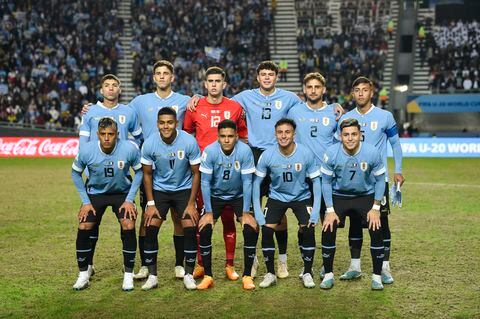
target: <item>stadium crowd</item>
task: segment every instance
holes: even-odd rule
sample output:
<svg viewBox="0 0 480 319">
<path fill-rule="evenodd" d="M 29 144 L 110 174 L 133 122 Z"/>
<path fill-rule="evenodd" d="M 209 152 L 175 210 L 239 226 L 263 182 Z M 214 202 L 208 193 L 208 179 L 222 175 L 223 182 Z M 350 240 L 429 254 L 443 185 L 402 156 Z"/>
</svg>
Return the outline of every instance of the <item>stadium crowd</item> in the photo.
<svg viewBox="0 0 480 319">
<path fill-rule="evenodd" d="M 39 1 L 27 0 L 10 0 L 0 2 L 0 10 L 3 14 L 0 26 L 0 121 L 30 125 L 44 125 L 48 128 L 75 127 L 80 123 L 79 109 L 84 102 L 94 100 L 100 77 L 107 73 L 116 73 L 117 63 L 123 52 L 119 40 L 123 27 L 123 21 L 117 16 L 116 1 L 100 2 L 92 0 Z"/>
<path fill-rule="evenodd" d="M 195 1 L 191 0 L 181 1 L 158 0 L 132 7 L 134 37 L 132 45 L 134 60 L 132 78 L 137 94 L 153 91 L 154 85 L 151 80 L 151 69 L 155 61 L 166 59 L 171 61 L 175 65 L 176 75 L 175 91 L 184 94 L 203 93 L 202 81 L 205 69 L 213 65 L 221 65 L 225 70 L 229 79 L 229 86 L 225 92 L 226 96 L 231 96 L 243 90 L 254 86 L 255 68 L 258 62 L 269 58 L 268 35 L 271 19 L 266 0 L 253 0 L 243 1 L 233 0 Z"/>
<path fill-rule="evenodd" d="M 389 20 L 389 13 L 390 1 L 351 1 L 343 0 L 340 9 L 342 33 L 334 34 L 330 31 L 332 26 L 332 19 L 326 15 L 327 19 L 316 19 L 315 12 L 326 12 L 326 3 L 315 1 L 305 1 L 296 0 L 296 6 L 301 18 L 298 31 L 299 66 L 301 80 L 307 73 L 317 71 L 325 75 L 328 85 L 326 96 L 326 100 L 332 102 L 338 102 L 348 109 L 354 107 L 350 97 L 350 86 L 354 78 L 361 74 L 368 75 L 377 86 L 376 91 L 381 92 L 380 82 L 383 78 L 383 69 L 388 48 L 386 26 Z"/>
<path fill-rule="evenodd" d="M 430 78 L 429 85 L 433 92 L 438 93 L 475 93 L 479 92 L 479 51 L 478 44 L 480 41 L 480 24 L 476 21 L 465 22 L 460 20 L 456 21 L 446 22 L 432 26 L 432 32 L 426 32 L 423 36 L 420 30 L 423 26 L 423 24 L 419 26 L 419 34 L 420 58 L 423 66 L 427 61 L 430 70 Z M 424 23 L 425 24 L 430 23 L 430 21 Z"/>
</svg>

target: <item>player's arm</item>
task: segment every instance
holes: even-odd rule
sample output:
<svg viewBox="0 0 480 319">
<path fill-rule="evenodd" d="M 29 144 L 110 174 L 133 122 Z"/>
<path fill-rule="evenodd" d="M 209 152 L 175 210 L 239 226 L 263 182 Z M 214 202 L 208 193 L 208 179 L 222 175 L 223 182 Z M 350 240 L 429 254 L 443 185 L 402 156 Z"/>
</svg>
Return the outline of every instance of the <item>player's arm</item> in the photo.
<svg viewBox="0 0 480 319">
<path fill-rule="evenodd" d="M 400 183 L 400 187 L 403 184 L 405 180 L 402 174 L 402 163 L 403 157 L 401 145 L 400 140 L 398 133 L 396 134 L 388 137 L 388 141 L 391 145 L 393 153 L 394 161 L 395 165 L 394 174 L 394 178 L 395 184 Z M 388 136 L 388 132 L 387 135 Z"/>
<path fill-rule="evenodd" d="M 79 148 L 82 148 L 90 139 L 90 129 L 91 131 L 90 122 L 90 117 L 88 114 L 84 114 L 83 116 L 82 114 L 82 119 L 81 124 L 79 128 Z"/>
<path fill-rule="evenodd" d="M 196 111 L 196 106 L 197 106 L 199 101 L 202 97 L 202 96 L 198 94 L 194 94 L 189 100 L 187 104 L 187 111 L 194 112 Z"/>
<path fill-rule="evenodd" d="M 201 218 L 199 224 L 199 231 L 201 231 L 207 224 L 211 224 L 213 227 L 213 215 L 211 203 L 211 185 L 213 174 L 214 160 L 212 161 L 213 154 L 207 153 L 207 150 L 204 150 L 200 167 L 199 169 L 201 173 L 201 192 L 204 204 L 205 214 Z"/>
<path fill-rule="evenodd" d="M 148 150 L 148 145 L 144 144 L 142 148 L 142 155 L 141 160 L 143 175 L 143 183 L 146 197 L 147 201 L 147 205 L 145 209 L 144 218 L 145 226 L 149 226 L 151 221 L 155 215 L 156 216 L 161 219 L 159 212 L 156 208 L 153 193 L 153 164 L 154 160 L 149 151 Z"/>
<path fill-rule="evenodd" d="M 371 228 L 374 230 L 379 229 L 381 225 L 380 218 L 380 207 L 381 201 L 384 195 L 385 189 L 385 179 L 386 169 L 383 163 L 380 153 L 378 153 L 374 164 L 372 168 L 372 173 L 375 179 L 375 184 L 374 203 L 371 209 L 367 214 L 367 220 L 369 224 L 369 228 Z"/>
<path fill-rule="evenodd" d="M 248 144 L 248 131 L 246 123 L 244 116 L 242 116 L 243 110 L 240 104 L 239 107 L 235 118 L 236 118 L 237 131 L 240 139 L 247 144 Z"/>
<path fill-rule="evenodd" d="M 262 153 L 260 157 L 255 173 L 252 192 L 252 198 L 255 218 L 260 226 L 263 226 L 265 223 L 265 217 L 263 214 L 261 204 L 261 196 L 260 187 L 263 180 L 266 176 L 267 172 L 267 166 L 265 162 L 265 158 Z"/>
<path fill-rule="evenodd" d="M 90 108 L 93 104 L 94 103 L 87 103 L 83 105 L 82 108 L 81 112 L 82 116 L 88 113 L 88 112 Z"/>
<path fill-rule="evenodd" d="M 134 138 L 137 145 L 140 146 L 143 140 L 143 132 L 138 119 L 137 113 L 134 110 L 132 113 L 133 120 L 131 122 L 130 132 Z"/>
<path fill-rule="evenodd" d="M 188 215 L 191 219 L 194 225 L 198 225 L 198 218 L 199 220 L 198 212 L 195 205 L 198 192 L 200 188 L 200 181 L 201 177 L 199 168 L 201 161 L 200 149 L 194 140 L 189 149 L 188 156 L 192 174 L 192 186 L 190 195 L 187 206 L 183 215 L 183 219 Z"/>
<path fill-rule="evenodd" d="M 188 110 L 185 112 L 185 116 L 183 124 L 183 130 L 184 130 L 190 134 L 194 134 L 195 132 L 195 127 L 194 114 L 192 111 Z"/>
<path fill-rule="evenodd" d="M 132 220 L 136 219 L 137 213 L 136 207 L 134 201 L 136 194 L 143 180 L 143 175 L 142 166 L 141 162 L 140 155 L 138 148 L 135 143 L 135 150 L 132 151 L 131 155 L 130 164 L 135 174 L 131 186 L 124 203 L 122 205 L 119 210 L 121 211 L 123 208 L 125 211 L 124 219 L 132 219 Z"/>
<path fill-rule="evenodd" d="M 345 114 L 345 111 L 343 107 L 338 103 L 333 103 L 334 107 L 333 109 L 336 116 L 335 120 L 338 121 L 339 121 L 343 114 Z"/>
<path fill-rule="evenodd" d="M 339 219 L 334 209 L 333 202 L 333 192 L 332 183 L 334 174 L 333 165 L 329 162 L 326 156 L 321 168 L 322 178 L 321 186 L 322 192 L 326 207 L 326 211 L 322 229 L 325 233 L 329 228 L 333 231 L 334 224 L 335 222 L 339 223 Z"/>
<path fill-rule="evenodd" d="M 87 217 L 91 211 L 95 216 L 96 212 L 92 205 L 88 196 L 82 176 L 85 166 L 84 162 L 79 154 L 72 165 L 71 177 L 76 188 L 80 196 L 82 203 L 82 205 L 77 215 L 79 222 L 85 222 Z"/>
<path fill-rule="evenodd" d="M 313 209 L 311 216 L 310 215 L 309 225 L 315 226 L 318 223 L 320 215 L 321 203 L 321 184 L 319 176 L 320 174 L 317 170 L 318 174 L 314 177 L 310 177 L 311 180 L 313 185 L 313 192 L 314 196 Z"/>
</svg>

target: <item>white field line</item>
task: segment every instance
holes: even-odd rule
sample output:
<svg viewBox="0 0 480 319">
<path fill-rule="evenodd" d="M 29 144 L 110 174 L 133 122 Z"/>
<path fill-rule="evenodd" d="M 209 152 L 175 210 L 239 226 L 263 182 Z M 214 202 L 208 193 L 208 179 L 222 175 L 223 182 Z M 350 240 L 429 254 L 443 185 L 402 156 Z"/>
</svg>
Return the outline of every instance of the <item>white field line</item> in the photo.
<svg viewBox="0 0 480 319">
<path fill-rule="evenodd" d="M 476 184 L 457 184 L 441 183 L 437 183 L 417 182 L 408 182 L 407 180 L 406 184 L 411 185 L 409 184 L 416 185 L 428 186 L 447 187 L 465 187 L 476 188 L 480 188 L 480 185 Z"/>
</svg>

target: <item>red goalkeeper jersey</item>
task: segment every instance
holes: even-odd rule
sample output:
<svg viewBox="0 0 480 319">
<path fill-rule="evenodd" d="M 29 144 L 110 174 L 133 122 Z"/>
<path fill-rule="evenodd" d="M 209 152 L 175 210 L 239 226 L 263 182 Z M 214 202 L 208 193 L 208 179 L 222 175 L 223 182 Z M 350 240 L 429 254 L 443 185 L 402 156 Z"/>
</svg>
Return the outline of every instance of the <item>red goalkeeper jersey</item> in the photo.
<svg viewBox="0 0 480 319">
<path fill-rule="evenodd" d="M 218 139 L 217 128 L 219 123 L 225 119 L 229 119 L 235 122 L 237 126 L 237 131 L 240 138 L 247 139 L 248 135 L 246 123 L 242 115 L 242 108 L 240 104 L 224 96 L 219 104 L 210 104 L 204 96 L 198 103 L 195 112 L 187 110 L 185 116 L 183 129 L 191 134 L 195 133 L 196 139 L 199 145 L 201 151 L 203 151 L 205 147 L 214 142 Z"/>
</svg>

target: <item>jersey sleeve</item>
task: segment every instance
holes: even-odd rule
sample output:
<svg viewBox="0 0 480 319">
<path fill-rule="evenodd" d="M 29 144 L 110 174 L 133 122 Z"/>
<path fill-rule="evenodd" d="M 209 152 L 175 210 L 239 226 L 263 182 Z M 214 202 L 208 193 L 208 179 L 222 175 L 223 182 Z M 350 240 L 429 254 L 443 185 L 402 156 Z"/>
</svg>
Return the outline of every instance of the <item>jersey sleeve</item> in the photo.
<svg viewBox="0 0 480 319">
<path fill-rule="evenodd" d="M 189 110 L 187 110 L 185 114 L 185 118 L 183 124 L 183 130 L 191 134 L 193 134 L 195 131 L 195 126 L 194 113 Z"/>
<path fill-rule="evenodd" d="M 374 158 L 372 166 L 372 172 L 374 176 L 378 176 L 382 175 L 386 173 L 386 168 L 383 162 L 383 160 L 381 154 L 375 149 L 376 150 L 371 150 L 375 152 Z"/>
<path fill-rule="evenodd" d="M 72 169 L 80 173 L 80 174 L 84 171 L 87 164 L 84 153 L 83 152 L 79 152 L 75 158 L 73 163 L 72 164 Z"/>
<path fill-rule="evenodd" d="M 141 164 L 146 165 L 152 166 L 154 162 L 155 159 L 154 158 L 152 152 L 150 148 L 150 144 L 148 138 L 147 140 L 143 145 L 141 151 Z"/>
<path fill-rule="evenodd" d="M 191 140 L 188 151 L 188 157 L 190 165 L 197 165 L 201 163 L 201 155 L 199 147 L 197 143 L 193 137 L 191 137 Z"/>
<path fill-rule="evenodd" d="M 385 132 L 388 138 L 398 135 L 398 129 L 394 118 L 393 117 L 392 113 L 388 112 L 387 115 L 387 127 Z"/>
<path fill-rule="evenodd" d="M 131 113 L 132 119 L 132 120 L 130 124 L 129 131 L 136 140 L 139 138 L 142 133 L 142 130 L 139 122 L 137 113 L 132 109 L 132 115 Z"/>
<path fill-rule="evenodd" d="M 140 169 L 141 169 L 141 154 L 138 145 L 131 141 L 129 141 L 127 142 L 131 144 L 130 159 L 130 164 L 132 168 L 136 171 Z"/>
<path fill-rule="evenodd" d="M 243 116 L 242 115 L 243 110 L 241 106 L 238 103 L 238 108 L 235 115 L 237 120 L 236 119 L 237 130 L 239 137 L 243 139 L 247 139 L 248 137 L 248 132 L 246 122 Z"/>
<path fill-rule="evenodd" d="M 255 175 L 262 178 L 266 177 L 267 173 L 267 156 L 264 155 L 268 155 L 264 152 L 260 157 L 255 171 Z"/>
<path fill-rule="evenodd" d="M 213 174 L 214 162 L 214 155 L 210 148 L 207 147 L 203 152 L 202 154 L 200 168 L 199 167 L 200 172 L 204 173 L 205 174 L 211 175 Z"/>
<path fill-rule="evenodd" d="M 255 173 L 255 169 L 253 153 L 252 152 L 247 145 L 246 148 L 244 152 L 243 161 L 241 167 L 241 173 L 242 175 L 251 174 Z"/>
<path fill-rule="evenodd" d="M 79 128 L 79 137 L 80 145 L 82 146 L 90 140 L 90 129 L 91 131 L 90 122 L 90 116 L 88 111 L 87 113 L 83 115 L 81 120 L 81 124 Z"/>
<path fill-rule="evenodd" d="M 329 178 L 333 178 L 334 170 L 332 154 L 333 153 L 328 150 L 327 150 L 324 155 L 320 170 L 323 179 L 323 176 L 328 176 Z"/>
<path fill-rule="evenodd" d="M 287 110 L 289 110 L 293 107 L 299 103 L 304 102 L 300 99 L 301 98 L 292 92 L 291 92 Z"/>
<path fill-rule="evenodd" d="M 245 100 L 244 102 L 243 93 L 245 91 L 241 91 L 243 92 L 240 92 L 235 95 L 231 98 L 234 102 L 235 101 L 241 105 L 243 109 L 244 104 Z"/>
<path fill-rule="evenodd" d="M 307 175 L 311 180 L 321 175 L 319 168 L 315 165 L 315 161 L 313 159 L 314 155 L 312 154 L 308 154 L 311 152 L 307 150 L 305 153 L 306 159 L 307 157 L 306 167 L 306 171 Z"/>
</svg>

